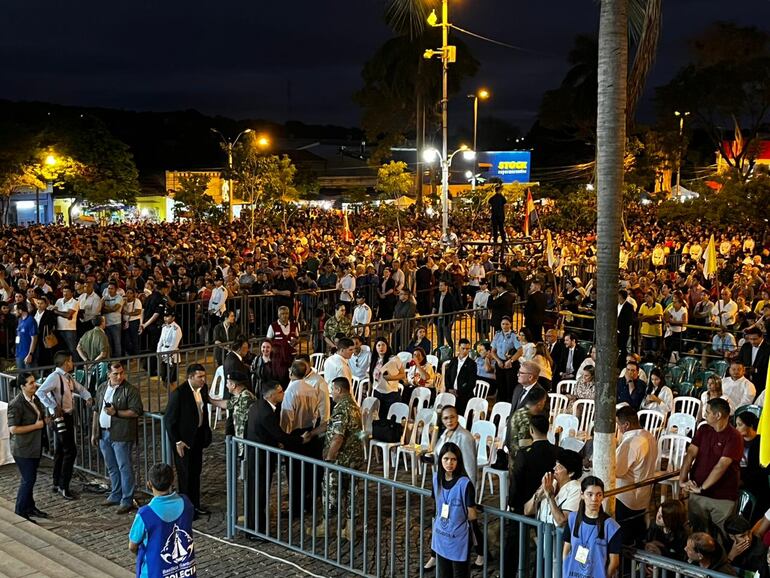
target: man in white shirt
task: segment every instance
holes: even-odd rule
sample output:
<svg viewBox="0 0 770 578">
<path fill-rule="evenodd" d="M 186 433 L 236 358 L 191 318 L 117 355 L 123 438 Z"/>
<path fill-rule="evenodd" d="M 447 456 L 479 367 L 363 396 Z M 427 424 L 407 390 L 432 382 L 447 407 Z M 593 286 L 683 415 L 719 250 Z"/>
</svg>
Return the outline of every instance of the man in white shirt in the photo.
<svg viewBox="0 0 770 578">
<path fill-rule="evenodd" d="M 222 321 L 222 317 L 226 310 L 226 301 L 228 296 L 228 292 L 224 285 L 224 279 L 218 275 L 215 279 L 215 287 L 212 291 L 207 308 L 210 320 L 209 324 L 210 330 L 210 335 L 213 335 L 213 329 Z"/>
<path fill-rule="evenodd" d="M 336 353 L 327 358 L 324 364 L 324 378 L 329 384 L 337 377 L 346 377 L 351 384 L 353 377 L 349 362 L 353 354 L 353 341 L 348 338 L 340 338 L 337 342 L 337 349 Z"/>
<path fill-rule="evenodd" d="M 713 307 L 711 312 L 712 314 L 712 322 L 716 325 L 724 327 L 731 327 L 735 324 L 738 311 L 738 306 L 731 298 L 731 292 L 729 288 L 724 287 L 721 292 L 721 297 Z"/>
<path fill-rule="evenodd" d="M 372 311 L 369 305 L 365 301 L 365 295 L 363 291 L 356 292 L 356 306 L 353 312 L 352 321 L 351 323 L 353 327 L 355 335 L 360 335 L 368 338 L 370 334 L 369 324 L 372 318 Z"/>
<path fill-rule="evenodd" d="M 280 425 L 287 434 L 297 430 L 307 430 L 315 427 L 316 421 L 320 418 L 321 408 L 321 399 L 320 392 L 303 379 L 307 373 L 307 364 L 301 360 L 295 360 L 290 367 L 290 381 L 286 389 L 281 407 Z"/>
<path fill-rule="evenodd" d="M 73 356 L 78 354 L 76 352 L 77 344 L 77 318 L 79 310 L 79 304 L 78 300 L 74 298 L 72 288 L 66 285 L 62 290 L 63 297 L 57 300 L 53 310 L 57 317 L 57 331 L 64 341 L 68 349 Z"/>
<path fill-rule="evenodd" d="M 349 361 L 349 365 L 353 377 L 360 380 L 368 377 L 369 370 L 371 363 L 371 351 L 370 346 L 363 344 L 363 338 L 357 335 L 353 337 L 353 353 Z"/>
<path fill-rule="evenodd" d="M 139 353 L 139 326 L 141 322 L 143 307 L 142 302 L 136 296 L 136 291 L 132 288 L 128 288 L 125 293 L 124 303 L 122 311 L 122 327 L 123 331 L 122 340 L 126 355 L 135 355 Z"/>
<path fill-rule="evenodd" d="M 174 352 L 167 355 L 160 356 L 160 376 L 172 389 L 176 388 L 178 365 L 180 361 L 180 355 L 178 352 L 182 337 L 182 329 L 175 321 L 175 313 L 173 308 L 167 308 L 164 313 L 164 321 L 157 347 L 157 353 Z"/>
<path fill-rule="evenodd" d="M 353 301 L 356 287 L 356 280 L 351 272 L 351 268 L 349 264 L 343 265 L 344 275 L 338 282 L 336 287 L 339 292 L 340 290 L 339 298 L 340 302 L 344 303 L 348 314 L 351 310 L 351 305 Z"/>
<path fill-rule="evenodd" d="M 79 307 L 81 314 L 81 323 L 78 330 L 84 333 L 91 329 L 93 320 L 96 316 L 101 315 L 102 307 L 102 299 L 94 292 L 94 278 L 89 276 L 83 286 L 83 292 L 78 296 Z"/>
<path fill-rule="evenodd" d="M 754 384 L 745 377 L 745 368 L 742 362 L 738 358 L 731 361 L 729 369 L 729 375 L 722 379 L 722 387 L 723 393 L 730 401 L 733 407 L 737 409 L 742 406 L 752 404 L 757 394 Z"/>
<path fill-rule="evenodd" d="M 320 423 L 323 424 L 328 421 L 330 414 L 330 400 L 331 398 L 328 383 L 313 367 L 310 361 L 308 354 L 299 354 L 296 359 L 305 362 L 307 370 L 304 380 L 313 387 L 318 390 L 321 402 L 320 409 Z"/>
<path fill-rule="evenodd" d="M 650 477 L 654 474 L 657 457 L 657 446 L 654 436 L 646 430 L 642 429 L 636 412 L 631 406 L 625 406 L 617 410 L 616 420 L 618 431 L 621 436 L 616 452 L 616 475 L 618 488 L 634 484 Z M 645 514 L 651 498 L 652 486 L 648 485 L 634 490 L 630 490 L 617 495 L 616 518 L 622 529 L 623 540 L 626 545 L 634 545 L 644 538 L 646 530 Z"/>
<path fill-rule="evenodd" d="M 488 302 L 490 295 L 488 288 L 488 280 L 483 276 L 480 280 L 479 288 L 475 294 L 472 307 L 476 311 L 475 315 L 476 321 L 476 331 L 480 340 L 485 340 L 489 338 L 490 313 L 488 309 Z"/>
</svg>

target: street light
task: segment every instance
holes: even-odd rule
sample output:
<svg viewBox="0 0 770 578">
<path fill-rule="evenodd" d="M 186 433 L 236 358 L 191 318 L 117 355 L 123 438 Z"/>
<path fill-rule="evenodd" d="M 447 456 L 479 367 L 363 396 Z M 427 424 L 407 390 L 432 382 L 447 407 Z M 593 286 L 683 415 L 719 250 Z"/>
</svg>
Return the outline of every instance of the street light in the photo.
<svg viewBox="0 0 770 578">
<path fill-rule="evenodd" d="M 245 129 L 238 134 L 233 141 L 228 140 L 217 128 L 211 128 L 210 130 L 219 136 L 224 146 L 228 156 L 227 160 L 228 164 L 228 216 L 229 222 L 233 222 L 233 181 L 232 177 L 233 161 L 233 148 L 244 134 L 252 133 L 252 129 Z"/>
<path fill-rule="evenodd" d="M 478 150 L 477 145 L 477 135 L 478 113 L 478 103 L 479 99 L 484 100 L 488 99 L 490 96 L 490 92 L 483 88 L 478 90 L 475 94 L 468 94 L 468 98 L 473 100 L 473 143 L 472 147 L 474 151 Z M 474 167 L 472 179 L 471 178 L 472 189 L 475 193 L 476 185 L 476 167 L 474 162 Z"/>
<path fill-rule="evenodd" d="M 40 212 L 39 187 L 35 186 L 36 194 L 35 209 L 36 211 L 36 223 L 40 225 Z M 49 153 L 44 160 L 46 166 L 51 169 L 58 163 L 57 159 L 53 153 Z M 49 202 L 52 202 L 53 188 L 53 178 L 47 179 L 47 183 L 50 185 L 51 193 Z M 52 176 L 51 174 L 46 176 Z"/>
<path fill-rule="evenodd" d="M 423 151 L 423 160 L 427 163 L 433 163 L 437 158 L 441 165 L 442 172 L 442 240 L 448 241 L 448 203 L 449 173 L 454 157 L 461 152 L 463 160 L 473 160 L 477 157 L 475 151 L 470 149 L 467 146 L 463 145 L 449 156 L 444 155 L 435 148 L 430 148 Z"/>
<path fill-rule="evenodd" d="M 432 11 L 427 20 L 429 26 L 442 28 L 442 45 L 440 50 L 425 50 L 424 58 L 429 59 L 435 56 L 440 56 L 442 63 L 442 96 L 441 105 L 442 127 L 442 149 L 441 158 L 446 159 L 448 155 L 448 65 L 456 61 L 456 47 L 448 45 L 448 35 L 450 26 L 448 14 L 448 0 L 442 0 L 442 15 L 440 24 L 436 12 Z M 448 199 L 448 173 L 442 180 L 442 202 L 443 206 L 442 231 L 442 238 L 448 240 L 448 215 L 447 211 Z"/>
<path fill-rule="evenodd" d="M 676 193 L 679 197 L 681 193 L 680 186 L 681 169 L 682 157 L 682 142 L 684 122 L 685 118 L 690 115 L 689 111 L 682 112 L 678 111 L 674 111 L 675 116 L 679 118 L 679 136 L 680 140 L 678 154 L 677 172 L 676 185 Z"/>
</svg>

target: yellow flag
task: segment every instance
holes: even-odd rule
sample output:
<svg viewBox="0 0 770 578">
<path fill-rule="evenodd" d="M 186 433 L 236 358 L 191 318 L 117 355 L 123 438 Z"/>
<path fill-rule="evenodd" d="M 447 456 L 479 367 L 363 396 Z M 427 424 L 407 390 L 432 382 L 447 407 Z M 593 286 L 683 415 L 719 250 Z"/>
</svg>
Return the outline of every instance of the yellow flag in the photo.
<svg viewBox="0 0 770 578">
<path fill-rule="evenodd" d="M 633 240 L 626 227 L 624 220 L 622 220 L 623 231 L 624 237 L 624 241 L 630 244 L 634 241 Z"/>
<path fill-rule="evenodd" d="M 547 232 L 547 239 L 546 252 L 548 265 L 552 270 L 554 265 L 555 261 L 553 246 L 552 235 L 549 229 Z"/>
<path fill-rule="evenodd" d="M 760 436 L 760 464 L 764 467 L 770 466 L 770 409 L 766 410 L 768 402 L 766 401 L 761 413 L 758 429 L 758 433 Z M 766 380 L 765 391 L 768 391 L 768 387 L 770 387 L 770 372 L 768 372 Z"/>
<path fill-rule="evenodd" d="M 717 270 L 717 258 L 714 235 L 712 234 L 704 255 L 705 262 L 703 272 L 705 278 L 708 278 L 716 274 Z"/>
</svg>

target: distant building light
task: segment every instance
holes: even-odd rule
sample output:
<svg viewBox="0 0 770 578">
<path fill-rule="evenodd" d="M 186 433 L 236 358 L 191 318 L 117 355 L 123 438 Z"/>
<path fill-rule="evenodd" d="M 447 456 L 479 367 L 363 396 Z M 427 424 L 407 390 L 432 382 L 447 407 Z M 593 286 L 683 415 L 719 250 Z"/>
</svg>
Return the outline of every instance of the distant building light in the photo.
<svg viewBox="0 0 770 578">
<path fill-rule="evenodd" d="M 17 204 L 17 210 L 25 210 L 34 209 L 35 207 L 35 201 L 31 200 L 25 200 L 21 201 L 17 201 L 16 206 Z"/>
</svg>

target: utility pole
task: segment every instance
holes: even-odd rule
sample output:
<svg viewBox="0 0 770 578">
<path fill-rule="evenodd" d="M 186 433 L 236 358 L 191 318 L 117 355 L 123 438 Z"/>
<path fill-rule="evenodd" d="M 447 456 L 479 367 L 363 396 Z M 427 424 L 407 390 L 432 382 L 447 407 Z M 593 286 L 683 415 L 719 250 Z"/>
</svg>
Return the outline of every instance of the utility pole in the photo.
<svg viewBox="0 0 770 578">
<path fill-rule="evenodd" d="M 210 130 L 219 136 L 227 155 L 228 181 L 228 198 L 227 202 L 228 206 L 228 222 L 232 222 L 234 219 L 233 190 L 233 180 L 232 176 L 233 164 L 233 150 L 239 139 L 245 134 L 252 132 L 252 129 L 245 129 L 238 134 L 235 139 L 231 141 L 224 136 L 218 129 L 212 128 Z"/>
<path fill-rule="evenodd" d="M 691 113 L 689 112 L 685 112 L 675 111 L 675 116 L 679 118 L 679 136 L 678 159 L 677 165 L 676 188 L 676 194 L 678 197 L 681 193 L 680 184 L 682 158 L 683 140 L 683 130 L 685 117 Z"/>
</svg>

